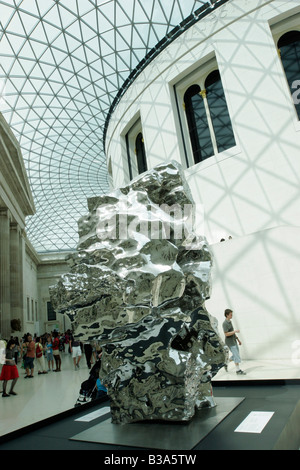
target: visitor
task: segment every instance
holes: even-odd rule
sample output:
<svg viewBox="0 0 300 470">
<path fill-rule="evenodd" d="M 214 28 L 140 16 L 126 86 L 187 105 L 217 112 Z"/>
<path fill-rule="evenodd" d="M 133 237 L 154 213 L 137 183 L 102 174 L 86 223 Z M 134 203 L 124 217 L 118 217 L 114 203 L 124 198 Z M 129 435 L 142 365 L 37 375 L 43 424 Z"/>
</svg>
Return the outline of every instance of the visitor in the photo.
<svg viewBox="0 0 300 470">
<path fill-rule="evenodd" d="M 27 342 L 25 343 L 26 349 L 27 349 L 24 363 L 24 367 L 26 371 L 25 379 L 26 378 L 33 378 L 34 370 L 35 347 L 35 343 L 32 338 L 32 337 L 29 333 L 27 337 Z M 30 370 L 30 375 L 29 373 Z"/>
<path fill-rule="evenodd" d="M 104 396 L 107 396 L 107 391 L 106 387 L 102 384 L 100 378 L 98 378 L 96 382 L 97 393 L 96 398 L 100 398 Z"/>
<path fill-rule="evenodd" d="M 239 339 L 236 335 L 241 330 L 234 330 L 231 320 L 233 316 L 233 310 L 229 309 L 224 310 L 225 320 L 223 323 L 223 329 L 225 336 L 225 343 L 228 347 L 232 354 L 231 360 L 233 360 L 235 364 L 236 368 L 236 374 L 241 375 L 245 375 L 246 373 L 240 369 L 240 365 L 241 361 L 239 350 L 239 345 L 243 345 Z"/>
<path fill-rule="evenodd" d="M 60 334 L 59 337 L 59 351 L 62 353 L 66 352 L 65 351 L 65 336 L 64 334 Z"/>
<path fill-rule="evenodd" d="M 73 361 L 75 370 L 78 370 L 79 368 L 79 364 L 81 357 L 82 353 L 81 350 L 80 341 L 74 338 L 72 334 L 70 336 L 69 346 L 70 344 L 70 351 L 72 354 Z"/>
<path fill-rule="evenodd" d="M 60 348 L 60 344 L 59 335 L 57 331 L 54 331 L 53 334 L 52 347 L 53 355 L 55 362 L 56 368 L 53 372 L 57 372 L 61 371 L 61 363 Z"/>
<path fill-rule="evenodd" d="M 11 395 L 18 395 L 14 392 L 14 388 L 19 377 L 17 366 L 16 367 L 14 356 L 15 341 L 16 340 L 12 339 L 8 341 L 6 348 L 6 353 L 5 364 L 3 365 L 0 377 L 0 381 L 3 381 L 3 388 L 2 397 L 8 397 Z M 9 380 L 12 380 L 10 390 L 8 395 L 6 391 L 7 387 L 7 384 Z"/>
<path fill-rule="evenodd" d="M 16 366 L 18 363 L 18 359 L 20 352 L 20 348 L 19 341 L 18 337 L 11 338 L 15 340 L 15 346 L 13 350 L 15 362 Z"/>
<path fill-rule="evenodd" d="M 70 353 L 70 348 L 69 344 L 70 340 L 70 334 L 68 329 L 65 333 L 64 337 L 65 339 L 65 345 L 67 345 L 68 349 L 68 353 Z"/>
<path fill-rule="evenodd" d="M 45 347 L 46 347 L 45 353 L 46 351 L 46 359 L 48 363 L 48 373 L 52 368 L 52 372 L 53 370 L 53 364 L 54 366 L 53 359 L 53 353 L 51 336 L 49 335 L 47 335 Z M 51 369 L 50 368 L 51 365 Z"/>
<path fill-rule="evenodd" d="M 36 359 L 38 366 L 38 374 L 46 374 L 47 372 L 45 369 L 45 364 L 43 352 L 44 352 L 44 348 L 42 344 L 41 339 L 42 338 L 38 337 L 36 339 L 35 347 Z"/>
<path fill-rule="evenodd" d="M 92 345 L 88 342 L 89 343 L 84 343 L 84 351 L 87 365 L 90 370 L 91 368 L 92 356 L 93 350 Z"/>
</svg>

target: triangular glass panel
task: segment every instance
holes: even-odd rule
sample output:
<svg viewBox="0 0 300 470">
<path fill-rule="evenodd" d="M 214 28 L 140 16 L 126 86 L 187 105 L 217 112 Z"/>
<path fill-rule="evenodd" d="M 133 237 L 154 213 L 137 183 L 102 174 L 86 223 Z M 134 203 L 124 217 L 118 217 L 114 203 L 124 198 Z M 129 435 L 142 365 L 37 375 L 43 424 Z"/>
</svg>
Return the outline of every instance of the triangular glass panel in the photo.
<svg viewBox="0 0 300 470">
<path fill-rule="evenodd" d="M 26 38 L 17 34 L 11 33 L 7 33 L 6 35 L 9 42 L 13 51 L 14 55 L 17 55 L 19 51 L 22 47 L 23 46 L 25 41 L 26 41 Z"/>
<path fill-rule="evenodd" d="M 86 41 L 87 41 L 96 34 L 98 33 L 98 23 L 97 18 L 99 17 L 98 12 L 94 9 L 93 9 L 84 15 L 81 15 L 81 22 L 82 34 L 85 40 Z M 79 4 L 82 3 L 81 1 Z"/>
<path fill-rule="evenodd" d="M 113 19 L 114 17 L 114 12 L 113 8 L 110 7 L 110 11 L 105 13 L 103 10 L 103 7 L 99 7 L 101 8 L 98 8 L 98 27 L 100 34 L 100 35 L 105 32 L 114 29 Z"/>
<path fill-rule="evenodd" d="M 9 35 L 10 41 L 8 41 L 6 34 L 3 34 L 0 43 L 0 48 L 1 64 L 2 66 L 2 59 L 5 59 L 5 56 L 10 55 L 11 57 L 15 57 L 15 53 L 14 50 L 11 46 L 11 41 L 12 37 L 13 36 Z"/>
<path fill-rule="evenodd" d="M 37 17 L 35 17 L 30 14 L 23 11 L 20 14 L 20 20 L 21 22 L 26 35 L 28 36 L 32 33 L 31 32 L 36 26 L 39 22 L 39 18 Z"/>
</svg>

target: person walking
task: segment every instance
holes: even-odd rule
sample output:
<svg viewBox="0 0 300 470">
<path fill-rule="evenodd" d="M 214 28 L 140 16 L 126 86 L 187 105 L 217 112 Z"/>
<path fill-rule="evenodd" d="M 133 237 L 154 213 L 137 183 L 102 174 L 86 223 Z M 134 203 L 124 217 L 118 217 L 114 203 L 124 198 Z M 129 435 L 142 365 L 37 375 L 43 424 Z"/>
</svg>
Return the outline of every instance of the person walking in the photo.
<svg viewBox="0 0 300 470">
<path fill-rule="evenodd" d="M 11 395 L 18 395 L 14 392 L 14 388 L 19 377 L 18 369 L 15 363 L 14 354 L 14 349 L 16 345 L 14 338 L 8 341 L 6 348 L 6 353 L 5 364 L 3 365 L 0 377 L 0 381 L 3 381 L 3 388 L 2 397 L 8 397 Z M 9 394 L 6 392 L 8 381 L 12 380 L 10 389 Z"/>
<path fill-rule="evenodd" d="M 233 311 L 230 309 L 225 309 L 224 313 L 225 317 L 225 321 L 223 323 L 223 331 L 225 335 L 225 343 L 228 347 L 232 354 L 232 360 L 234 361 L 236 368 L 236 374 L 241 375 L 247 375 L 244 371 L 240 369 L 241 357 L 240 359 L 239 345 L 243 345 L 239 339 L 236 334 L 240 332 L 240 330 L 234 330 L 233 325 L 231 321 L 233 316 Z"/>
<path fill-rule="evenodd" d="M 87 343 L 84 343 L 84 351 L 86 359 L 86 362 L 89 369 L 91 369 L 91 365 L 93 349 L 91 344 L 89 342 L 85 342 Z"/>
</svg>

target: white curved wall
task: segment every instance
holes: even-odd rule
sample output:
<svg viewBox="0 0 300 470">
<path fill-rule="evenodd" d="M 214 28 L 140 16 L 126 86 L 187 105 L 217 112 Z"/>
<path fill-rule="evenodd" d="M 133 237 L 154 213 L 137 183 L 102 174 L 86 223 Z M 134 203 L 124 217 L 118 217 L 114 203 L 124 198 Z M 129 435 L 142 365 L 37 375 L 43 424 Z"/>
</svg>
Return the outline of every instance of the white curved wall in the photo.
<svg viewBox="0 0 300 470">
<path fill-rule="evenodd" d="M 141 122 L 149 168 L 173 158 L 182 164 L 196 204 L 204 212 L 204 221 L 199 221 L 199 232 L 205 235 L 213 248 L 217 269 L 214 273 L 212 297 L 207 308 L 222 321 L 224 308 L 231 307 L 236 311 L 240 328 L 246 330 L 247 346 L 243 352 L 250 358 L 271 357 L 292 357 L 291 345 L 300 335 L 299 297 L 297 283 L 300 279 L 300 254 L 297 246 L 299 238 L 300 216 L 300 126 L 274 41 L 292 27 L 300 27 L 300 6 L 298 0 L 231 0 L 197 23 L 178 38 L 145 69 L 127 91 L 110 119 L 106 139 L 106 153 L 111 165 L 113 187 L 119 187 L 129 182 L 126 152 L 125 135 L 139 117 Z M 237 143 L 235 147 L 188 168 L 186 166 L 173 86 L 207 62 L 214 55 L 218 65 Z M 233 235 L 233 241 L 219 244 L 220 238 Z"/>
<path fill-rule="evenodd" d="M 300 316 L 299 312 L 300 298 L 299 279 L 300 241 L 300 227 L 278 227 L 212 245 L 211 248 L 214 255 L 214 266 L 212 270 L 212 287 L 211 298 L 206 303 L 207 310 L 217 318 L 221 336 L 223 337 L 222 328 L 225 308 L 230 308 L 234 311 L 233 318 L 234 327 L 240 330 L 239 338 L 242 342 L 241 352 L 243 359 L 269 360 L 276 359 L 283 359 L 292 361 L 298 349 L 298 361 L 300 357 Z"/>
</svg>

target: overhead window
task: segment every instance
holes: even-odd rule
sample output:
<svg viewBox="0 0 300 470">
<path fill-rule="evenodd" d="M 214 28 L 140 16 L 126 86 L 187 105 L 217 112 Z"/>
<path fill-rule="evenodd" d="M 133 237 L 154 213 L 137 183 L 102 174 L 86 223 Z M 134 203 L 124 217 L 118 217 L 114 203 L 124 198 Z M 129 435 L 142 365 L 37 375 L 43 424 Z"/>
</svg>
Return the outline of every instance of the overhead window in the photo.
<svg viewBox="0 0 300 470">
<path fill-rule="evenodd" d="M 213 155 L 228 149 L 236 145 L 225 96 L 220 75 L 218 70 L 214 70 L 206 78 L 202 87 L 198 84 L 191 85 L 184 94 L 184 100 L 186 116 L 191 144 L 195 164 Z"/>
<path fill-rule="evenodd" d="M 281 36 L 277 44 L 282 63 L 285 73 L 286 77 L 293 100 L 294 105 L 299 119 L 300 119 L 300 31 L 291 31 Z"/>
</svg>

